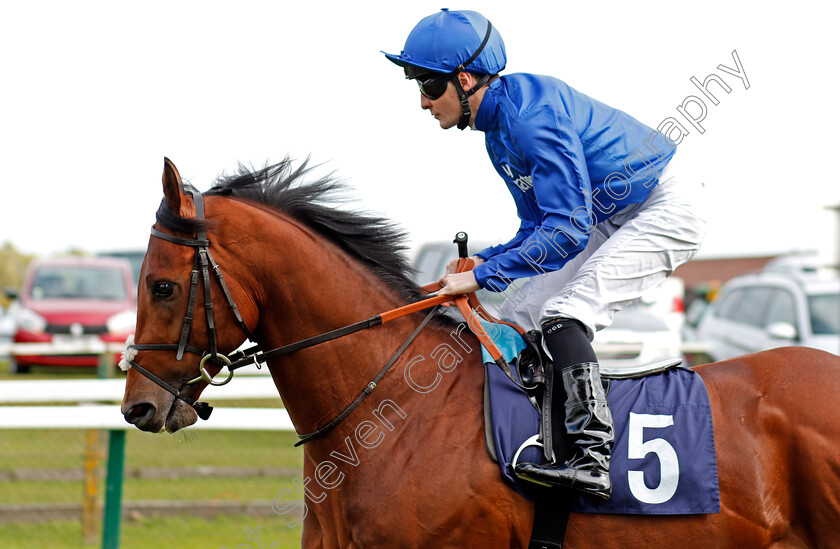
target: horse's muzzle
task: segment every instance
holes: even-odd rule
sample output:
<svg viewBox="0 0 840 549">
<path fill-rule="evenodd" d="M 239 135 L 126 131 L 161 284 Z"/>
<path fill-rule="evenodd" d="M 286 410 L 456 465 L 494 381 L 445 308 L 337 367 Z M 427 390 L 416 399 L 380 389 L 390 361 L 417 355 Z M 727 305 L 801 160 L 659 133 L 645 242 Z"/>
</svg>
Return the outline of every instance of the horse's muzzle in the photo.
<svg viewBox="0 0 840 549">
<path fill-rule="evenodd" d="M 158 432 L 162 429 L 164 422 L 160 420 L 156 421 L 157 409 L 154 404 L 147 402 L 142 402 L 132 406 L 123 412 L 124 417 L 128 423 L 134 425 L 143 431 Z"/>
</svg>

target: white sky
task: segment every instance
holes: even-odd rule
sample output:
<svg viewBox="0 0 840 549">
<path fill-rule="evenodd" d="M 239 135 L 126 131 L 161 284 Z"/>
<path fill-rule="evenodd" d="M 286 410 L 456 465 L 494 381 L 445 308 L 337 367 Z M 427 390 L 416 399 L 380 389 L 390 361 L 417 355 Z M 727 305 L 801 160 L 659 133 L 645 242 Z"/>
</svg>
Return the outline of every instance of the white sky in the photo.
<svg viewBox="0 0 840 549">
<path fill-rule="evenodd" d="M 145 247 L 162 192 L 159 180 L 165 155 L 200 189 L 207 189 L 219 173 L 234 170 L 239 162 L 258 167 L 287 155 L 324 164 L 352 185 L 355 207 L 384 215 L 408 230 L 412 244 L 450 238 L 461 229 L 473 239 L 507 241 L 518 227 L 513 203 L 487 158 L 481 132 L 443 131 L 420 107 L 418 90 L 379 51 L 399 52 L 411 27 L 446 3 L 348 2 L 239 2 L 4 2 L 0 8 L 0 159 L 0 242 L 10 241 L 21 251 L 45 255 L 75 247 L 90 251 Z M 680 147 L 679 158 L 706 181 L 713 212 L 701 257 L 817 249 L 827 258 L 838 250 L 836 214 L 824 208 L 840 203 L 840 187 L 830 159 L 838 157 L 838 24 L 840 10 L 834 2 L 531 2 L 521 1 L 449 6 L 482 11 L 503 34 L 508 52 L 508 72 L 534 72 L 557 76 L 584 93 L 622 110 L 653 127 L 671 115 L 686 124 L 675 109 L 690 95 L 701 95 L 688 78 L 718 74 L 733 88 L 730 94 L 718 92 L 719 106 L 708 104 L 704 135 L 693 129 Z M 721 64 L 735 68 L 732 51 L 736 49 L 751 87 L 716 69 Z"/>
</svg>

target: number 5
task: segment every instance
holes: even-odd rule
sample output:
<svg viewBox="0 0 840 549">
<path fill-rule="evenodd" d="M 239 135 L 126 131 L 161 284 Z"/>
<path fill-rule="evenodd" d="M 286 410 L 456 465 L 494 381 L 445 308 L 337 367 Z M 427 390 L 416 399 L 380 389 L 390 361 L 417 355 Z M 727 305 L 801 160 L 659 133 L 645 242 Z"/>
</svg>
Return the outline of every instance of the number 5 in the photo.
<svg viewBox="0 0 840 549">
<path fill-rule="evenodd" d="M 654 504 L 664 503 L 672 498 L 676 491 L 679 480 L 679 462 L 676 451 L 665 439 L 657 438 L 644 442 L 644 428 L 663 428 L 673 425 L 673 415 L 636 414 L 631 412 L 629 416 L 628 433 L 628 459 L 642 459 L 649 453 L 655 453 L 659 459 L 661 472 L 659 485 L 652 489 L 647 487 L 644 480 L 644 472 L 639 470 L 632 470 L 628 471 L 629 488 L 634 497 L 643 503 Z"/>
</svg>

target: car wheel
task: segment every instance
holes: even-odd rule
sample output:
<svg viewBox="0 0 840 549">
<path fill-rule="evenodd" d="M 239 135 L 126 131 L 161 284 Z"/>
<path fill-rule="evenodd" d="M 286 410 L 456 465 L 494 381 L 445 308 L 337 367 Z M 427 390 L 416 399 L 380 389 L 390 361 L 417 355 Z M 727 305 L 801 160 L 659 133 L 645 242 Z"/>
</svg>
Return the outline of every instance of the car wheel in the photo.
<svg viewBox="0 0 840 549">
<path fill-rule="evenodd" d="M 10 374 L 26 374 L 30 373 L 30 366 L 26 365 L 22 366 L 18 364 L 14 357 L 10 357 Z"/>
</svg>

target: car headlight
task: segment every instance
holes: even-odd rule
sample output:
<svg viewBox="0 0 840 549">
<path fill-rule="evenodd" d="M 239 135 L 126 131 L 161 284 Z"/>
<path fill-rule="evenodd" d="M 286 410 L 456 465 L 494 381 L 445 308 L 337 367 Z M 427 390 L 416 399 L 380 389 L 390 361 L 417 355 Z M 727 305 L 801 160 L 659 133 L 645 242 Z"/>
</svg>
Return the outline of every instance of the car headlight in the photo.
<svg viewBox="0 0 840 549">
<path fill-rule="evenodd" d="M 127 310 L 112 316 L 105 322 L 109 333 L 112 335 L 123 335 L 133 333 L 136 327 L 136 311 L 132 310 Z"/>
<path fill-rule="evenodd" d="M 43 333 L 46 327 L 47 323 L 43 317 L 31 310 L 24 308 L 20 308 L 15 311 L 14 320 L 18 329 L 35 334 Z"/>
</svg>

